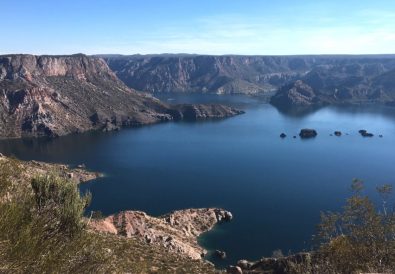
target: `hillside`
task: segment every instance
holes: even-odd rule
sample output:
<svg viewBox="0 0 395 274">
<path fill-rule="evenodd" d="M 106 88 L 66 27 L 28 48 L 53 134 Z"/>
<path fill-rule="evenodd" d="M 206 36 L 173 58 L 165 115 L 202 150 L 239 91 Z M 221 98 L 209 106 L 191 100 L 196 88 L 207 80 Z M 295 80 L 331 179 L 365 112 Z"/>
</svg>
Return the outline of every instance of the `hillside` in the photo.
<svg viewBox="0 0 395 274">
<path fill-rule="evenodd" d="M 344 65 L 322 65 L 314 68 L 304 76 L 297 80 L 282 86 L 278 91 L 276 95 L 272 97 L 272 103 L 279 106 L 293 105 L 306 106 L 317 104 L 347 103 L 354 104 L 379 103 L 392 103 L 395 99 L 394 78 L 392 77 L 394 70 L 391 65 L 387 67 L 382 63 L 364 63 L 356 63 Z M 307 95 L 311 99 L 307 100 L 301 100 L 301 98 L 306 98 Z M 301 87 L 302 84 L 304 87 L 295 89 L 297 87 Z"/>
<path fill-rule="evenodd" d="M 118 129 L 123 126 L 135 126 L 179 119 L 184 119 L 183 106 L 170 106 L 147 94 L 138 92 L 128 87 L 121 81 L 116 76 L 102 59 L 79 54 L 70 56 L 46 56 L 18 55 L 0 56 L 0 138 L 30 137 L 43 136 L 58 136 L 92 130 L 111 130 Z M 195 115 L 186 115 L 194 119 L 221 118 L 242 113 L 237 110 L 222 106 L 218 107 L 190 106 L 189 110 L 196 111 Z"/>
<path fill-rule="evenodd" d="M 89 223 L 103 223 L 104 219 L 89 219 L 82 216 L 86 204 L 90 201 L 90 196 L 81 196 L 73 178 L 80 177 L 82 181 L 93 179 L 97 174 L 79 169 L 71 169 L 64 165 L 50 164 L 38 162 L 23 162 L 0 155 L 0 273 L 216 273 L 212 264 L 200 259 L 193 259 L 181 252 L 172 251 L 170 247 L 159 244 L 152 244 L 136 234 L 131 236 L 129 230 L 127 238 L 112 234 L 98 233 L 87 228 Z M 188 248 L 191 252 L 202 249 L 192 242 L 192 236 L 185 235 L 180 228 L 172 227 L 164 221 L 149 216 L 150 230 L 167 239 L 174 234 L 183 235 L 182 240 L 186 240 L 182 247 Z M 212 218 L 213 211 L 205 211 L 194 216 L 190 214 L 174 213 L 170 217 L 174 216 L 179 220 L 188 216 L 203 223 L 198 222 L 194 225 L 195 229 L 207 229 L 204 223 L 212 225 L 218 221 Z M 76 175 L 70 180 L 70 174 Z M 161 221 L 161 225 L 154 226 Z"/>
<path fill-rule="evenodd" d="M 272 102 L 277 106 L 297 105 L 317 105 L 331 103 L 383 103 L 392 102 L 395 97 L 395 93 L 391 85 L 381 84 L 380 79 L 395 69 L 395 55 L 354 55 L 290 56 L 230 56 L 180 55 L 135 55 L 129 56 L 115 55 L 102 56 L 119 78 L 132 88 L 152 92 L 190 92 L 228 94 L 238 93 L 260 95 L 274 95 Z M 300 85 L 300 80 L 311 89 L 311 93 L 315 95 L 315 100 L 301 100 L 303 93 L 295 92 L 295 84 Z"/>
</svg>

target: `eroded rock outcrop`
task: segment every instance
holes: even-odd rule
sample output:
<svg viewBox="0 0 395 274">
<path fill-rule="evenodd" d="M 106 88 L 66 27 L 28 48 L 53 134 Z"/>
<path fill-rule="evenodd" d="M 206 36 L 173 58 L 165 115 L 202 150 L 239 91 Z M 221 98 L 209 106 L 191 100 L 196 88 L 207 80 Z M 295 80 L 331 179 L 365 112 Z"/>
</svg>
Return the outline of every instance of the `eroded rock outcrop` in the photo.
<svg viewBox="0 0 395 274">
<path fill-rule="evenodd" d="M 165 55 L 138 55 L 126 56 L 118 55 L 102 56 L 119 78 L 132 88 L 152 92 L 191 92 L 225 94 L 264 94 L 276 91 L 281 85 L 297 78 L 305 73 L 314 61 L 312 58 L 277 56 L 219 56 L 163 54 Z"/>
<path fill-rule="evenodd" d="M 276 95 L 271 98 L 271 102 L 276 105 L 284 107 L 297 106 L 307 107 L 312 105 L 316 103 L 318 99 L 312 87 L 300 80 L 299 80 L 291 84 L 283 87 L 282 87 Z"/>
<path fill-rule="evenodd" d="M 145 93 L 138 92 L 128 87 L 113 73 L 102 59 L 79 54 L 70 56 L 48 56 L 16 55 L 0 56 L 0 138 L 48 136 L 52 137 L 91 130 L 100 129 L 107 131 L 116 130 L 124 126 L 135 126 L 179 119 L 179 113 L 187 115 L 188 109 L 182 109 L 165 104 L 152 96 Z M 214 105 L 197 112 L 199 118 L 228 117 L 238 113 L 232 109 Z M 174 113 L 178 113 L 178 117 L 173 117 Z M 203 108 L 198 106 L 198 110 Z"/>
<path fill-rule="evenodd" d="M 233 108 L 228 106 L 222 105 L 215 105 L 211 104 L 207 105 L 200 104 L 194 105 L 190 105 L 184 104 L 182 105 L 177 105 L 173 106 L 173 108 L 170 112 L 174 119 L 179 120 L 195 121 L 209 119 L 207 118 L 214 119 L 218 119 L 225 118 L 245 113 L 244 111 Z"/>
<path fill-rule="evenodd" d="M 395 73 L 394 64 L 395 58 L 392 56 L 371 56 L 371 58 L 361 57 L 348 58 L 344 57 L 332 58 L 334 62 L 318 63 L 314 66 L 304 75 L 280 88 L 277 93 L 272 99 L 272 103 L 278 107 L 297 106 L 307 106 L 311 105 L 320 106 L 328 104 L 367 104 L 378 103 L 391 105 L 395 98 L 394 77 Z M 298 90 L 302 92 L 295 92 L 295 86 L 300 86 L 301 81 L 305 86 Z"/>
<path fill-rule="evenodd" d="M 206 208 L 204 209 L 190 209 L 175 211 L 169 214 L 159 217 L 152 217 L 141 211 L 126 211 L 100 219 L 92 220 L 89 225 L 93 230 L 101 232 L 115 234 L 127 237 L 134 237 L 139 238 L 151 244 L 160 245 L 172 252 L 187 256 L 193 259 L 201 259 L 206 252 L 197 242 L 197 237 L 203 233 L 210 230 L 218 223 L 232 220 L 232 214 L 225 210 L 214 208 Z"/>
<path fill-rule="evenodd" d="M 280 56 L 242 56 L 228 55 L 220 56 L 173 54 L 161 55 L 136 55 L 128 56 L 116 55 L 102 56 L 117 75 L 122 80 L 130 87 L 137 89 L 156 93 L 165 92 L 192 92 L 226 94 L 232 94 L 237 93 L 259 95 L 270 95 L 277 93 L 272 102 L 277 106 L 284 108 L 291 106 L 307 107 L 311 105 L 320 106 L 325 104 L 358 103 L 387 103 L 394 106 L 395 98 L 395 55 L 352 55 Z"/>
</svg>

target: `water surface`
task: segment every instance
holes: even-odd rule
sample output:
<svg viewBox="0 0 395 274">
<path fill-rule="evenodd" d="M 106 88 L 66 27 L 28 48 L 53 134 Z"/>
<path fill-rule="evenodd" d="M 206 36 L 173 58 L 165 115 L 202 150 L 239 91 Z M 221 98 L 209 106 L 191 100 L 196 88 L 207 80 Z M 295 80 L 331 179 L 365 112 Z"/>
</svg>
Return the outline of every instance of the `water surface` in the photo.
<svg viewBox="0 0 395 274">
<path fill-rule="evenodd" d="M 106 177 L 81 186 L 82 191 L 90 190 L 94 196 L 89 210 L 101 210 L 105 215 L 128 209 L 142 210 L 153 215 L 160 215 L 173 210 L 195 207 L 222 207 L 234 213 L 234 221 L 217 227 L 200 238 L 201 245 L 211 250 L 220 249 L 227 252 L 228 259 L 217 264 L 225 265 L 243 258 L 252 260 L 271 255 L 273 250 L 280 249 L 285 253 L 309 249 L 311 237 L 319 220 L 320 210 L 338 210 L 349 193 L 349 185 L 354 177 L 364 179 L 369 193 L 379 184 L 395 182 L 394 164 L 395 160 L 395 110 L 390 108 L 372 107 L 325 108 L 306 115 L 292 116 L 280 113 L 277 109 L 258 99 L 239 96 L 187 95 L 161 95 L 162 99 L 172 103 L 197 102 L 222 102 L 243 108 L 247 113 L 233 118 L 218 121 L 189 123 L 167 123 L 109 133 L 89 133 L 53 139 L 0 141 L 0 152 L 27 160 L 31 159 L 75 165 L 84 163 L 89 169 L 106 173 Z M 292 139 L 304 127 L 315 128 L 319 134 L 317 138 L 310 140 Z M 385 137 L 362 138 L 357 131 L 363 128 Z M 329 136 L 336 130 L 340 130 L 345 134 L 341 137 Z M 278 137 L 284 131 L 288 136 L 285 140 Z"/>
</svg>

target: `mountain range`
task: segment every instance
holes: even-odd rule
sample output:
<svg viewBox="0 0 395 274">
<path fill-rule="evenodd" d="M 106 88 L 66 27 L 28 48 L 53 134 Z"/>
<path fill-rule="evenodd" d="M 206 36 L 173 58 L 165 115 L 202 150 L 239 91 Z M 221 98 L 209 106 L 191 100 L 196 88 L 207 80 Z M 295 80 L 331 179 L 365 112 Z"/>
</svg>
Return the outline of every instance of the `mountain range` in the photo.
<svg viewBox="0 0 395 274">
<path fill-rule="evenodd" d="M 395 55 L 339 55 L 295 56 L 242 56 L 232 55 L 218 56 L 165 54 L 163 55 L 101 55 L 118 77 L 129 87 L 154 93 L 165 92 L 189 92 L 227 94 L 240 93 L 244 94 L 273 96 L 271 102 L 276 105 L 284 107 L 297 105 L 301 106 L 318 105 L 336 103 L 385 103 L 394 104 L 395 96 Z"/>
<path fill-rule="evenodd" d="M 39 56 L 18 54 L 0 56 L 0 138 L 7 138 L 50 136 L 58 136 L 92 130 L 115 130 L 125 126 L 135 126 L 173 120 L 193 120 L 228 117 L 242 113 L 242 111 L 220 105 L 170 105 L 157 99 L 153 95 L 162 92 L 234 94 L 244 94 L 269 97 L 272 104 L 280 108 L 307 107 L 331 104 L 368 104 L 377 103 L 395 106 L 395 55 L 255 56 L 214 56 L 179 54 L 145 55 L 111 55 L 89 56 L 79 54 L 66 56 Z"/>
</svg>

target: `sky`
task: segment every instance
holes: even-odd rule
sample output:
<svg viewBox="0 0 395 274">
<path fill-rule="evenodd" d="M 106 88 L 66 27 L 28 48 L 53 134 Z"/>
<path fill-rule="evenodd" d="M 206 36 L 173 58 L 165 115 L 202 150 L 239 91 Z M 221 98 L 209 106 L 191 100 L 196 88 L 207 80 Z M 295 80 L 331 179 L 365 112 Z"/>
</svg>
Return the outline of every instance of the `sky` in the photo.
<svg viewBox="0 0 395 274">
<path fill-rule="evenodd" d="M 41 54 L 71 54 L 75 53 L 96 54 L 139 54 L 174 53 L 266 55 L 323 54 L 380 54 L 395 53 L 395 0 L 389 0 L 246 0 L 66 0 L 0 0 L 0 19 L 1 23 L 0 54 L 20 53 Z"/>
</svg>

